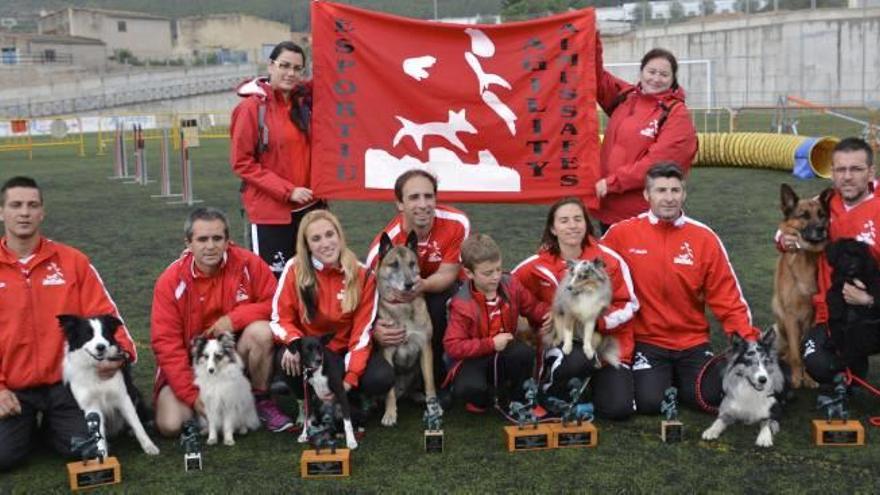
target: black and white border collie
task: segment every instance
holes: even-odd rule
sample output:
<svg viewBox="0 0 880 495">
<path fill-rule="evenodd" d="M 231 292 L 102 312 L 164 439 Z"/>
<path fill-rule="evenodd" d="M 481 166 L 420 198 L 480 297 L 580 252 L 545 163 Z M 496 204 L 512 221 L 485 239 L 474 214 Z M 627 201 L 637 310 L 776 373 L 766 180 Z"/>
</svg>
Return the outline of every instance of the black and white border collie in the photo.
<svg viewBox="0 0 880 495">
<path fill-rule="evenodd" d="M 104 380 L 98 377 L 97 366 L 101 361 L 125 359 L 114 337 L 115 332 L 122 322 L 111 314 L 83 318 L 75 315 L 58 315 L 58 319 L 67 339 L 65 354 L 63 362 L 63 379 L 70 389 L 79 406 L 85 413 L 96 412 L 100 415 L 101 434 L 104 439 L 121 431 L 128 424 L 144 452 L 150 455 L 159 455 L 159 450 L 147 434 L 138 414 L 139 410 L 145 421 L 151 420 L 151 414 L 147 410 L 140 393 L 133 383 L 128 364 L 124 365 L 112 378 Z M 106 453 L 106 443 L 102 447 Z"/>
<path fill-rule="evenodd" d="M 199 387 L 201 399 L 205 408 L 208 436 L 207 445 L 215 445 L 218 440 L 218 433 L 222 430 L 224 444 L 230 446 L 235 444 L 234 433 L 245 434 L 249 431 L 258 429 L 260 424 L 250 383 L 244 373 L 243 361 L 236 351 L 234 335 L 222 332 L 218 337 L 207 338 L 201 335 L 192 341 L 191 354 L 195 377 L 195 384 Z"/>
<path fill-rule="evenodd" d="M 347 448 L 355 450 L 358 446 L 353 429 L 350 406 L 343 384 L 343 370 L 333 366 L 324 366 L 326 361 L 325 357 L 330 351 L 326 349 L 324 343 L 330 339 L 332 334 L 320 339 L 312 336 L 302 337 L 291 342 L 288 347 L 291 353 L 300 353 L 303 380 L 308 384 L 307 391 L 308 417 L 298 440 L 299 444 L 309 442 L 308 434 L 309 426 L 314 426 L 321 423 L 323 419 L 317 416 L 321 410 L 320 404 L 336 404 L 337 417 L 341 416 L 343 423 Z"/>
</svg>

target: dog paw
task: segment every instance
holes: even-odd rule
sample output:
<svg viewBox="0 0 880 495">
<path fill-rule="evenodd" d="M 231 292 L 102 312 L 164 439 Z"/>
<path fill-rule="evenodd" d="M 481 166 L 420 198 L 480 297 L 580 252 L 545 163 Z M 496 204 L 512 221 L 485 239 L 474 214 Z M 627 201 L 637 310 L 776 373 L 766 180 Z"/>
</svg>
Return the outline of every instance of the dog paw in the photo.
<svg viewBox="0 0 880 495">
<path fill-rule="evenodd" d="M 755 445 L 759 447 L 765 447 L 765 448 L 773 446 L 773 437 L 771 431 L 768 429 L 762 429 L 758 436 L 756 440 Z"/>
<path fill-rule="evenodd" d="M 806 388 L 815 389 L 819 387 L 819 384 L 814 380 L 810 377 L 805 374 L 804 377 L 803 382 L 803 386 Z"/>
<path fill-rule="evenodd" d="M 208 446 L 209 445 L 216 445 L 218 440 L 216 437 L 209 436 L 206 442 Z"/>
<path fill-rule="evenodd" d="M 585 345 L 584 347 L 583 345 L 583 350 L 584 354 L 588 360 L 593 360 L 596 356 L 595 352 L 592 346 Z"/>
<path fill-rule="evenodd" d="M 357 449 L 358 445 L 356 439 L 352 438 L 348 440 L 347 440 L 346 444 L 349 449 L 353 450 Z"/>
<path fill-rule="evenodd" d="M 302 432 L 297 439 L 298 443 L 307 443 L 308 441 L 308 437 L 306 433 L 306 428 L 304 427 Z"/>
<path fill-rule="evenodd" d="M 159 448 L 155 445 L 151 443 L 142 447 L 144 451 L 147 455 L 158 455 L 160 452 Z"/>
<path fill-rule="evenodd" d="M 380 423 L 384 426 L 388 427 L 396 425 L 397 419 L 397 413 L 388 411 L 384 415 Z"/>
<path fill-rule="evenodd" d="M 234 446 L 235 444 L 235 442 L 233 438 L 226 438 L 228 439 L 224 439 L 224 445 L 229 446 Z"/>
<path fill-rule="evenodd" d="M 564 343 L 562 347 L 562 351 L 564 355 L 568 355 L 571 353 L 573 345 L 570 343 Z"/>
<path fill-rule="evenodd" d="M 720 433 L 715 427 L 710 427 L 703 432 L 702 437 L 703 440 L 709 440 L 707 441 L 715 440 L 720 437 Z"/>
</svg>

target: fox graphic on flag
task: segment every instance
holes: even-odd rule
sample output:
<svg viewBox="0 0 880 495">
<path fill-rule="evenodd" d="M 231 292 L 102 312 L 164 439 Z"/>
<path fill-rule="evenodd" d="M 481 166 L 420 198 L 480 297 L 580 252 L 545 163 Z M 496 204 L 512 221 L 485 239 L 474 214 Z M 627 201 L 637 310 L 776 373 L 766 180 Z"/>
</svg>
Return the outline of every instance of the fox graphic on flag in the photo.
<svg viewBox="0 0 880 495">
<path fill-rule="evenodd" d="M 598 158 L 598 127 L 595 98 L 596 70 L 593 57 L 596 35 L 592 8 L 522 23 L 466 26 L 408 19 L 329 2 L 312 2 L 314 54 L 314 99 L 311 185 L 317 196 L 329 199 L 391 200 L 395 179 L 409 168 L 422 168 L 435 175 L 444 201 L 498 202 L 550 202 L 567 195 L 580 195 L 596 181 L 587 175 Z"/>
</svg>

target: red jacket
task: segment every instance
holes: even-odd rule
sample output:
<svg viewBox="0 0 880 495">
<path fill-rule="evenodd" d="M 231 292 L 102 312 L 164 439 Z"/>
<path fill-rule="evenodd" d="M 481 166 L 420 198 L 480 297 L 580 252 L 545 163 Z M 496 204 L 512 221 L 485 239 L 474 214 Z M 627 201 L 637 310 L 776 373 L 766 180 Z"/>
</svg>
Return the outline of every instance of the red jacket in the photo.
<svg viewBox="0 0 880 495">
<path fill-rule="evenodd" d="M 290 120 L 290 104 L 263 79 L 254 79 L 237 87 L 238 95 L 246 98 L 233 110 L 230 128 L 231 141 L 230 150 L 230 161 L 234 173 L 242 179 L 242 202 L 251 222 L 257 224 L 290 224 L 292 211 L 301 209 L 313 203 L 299 204 L 290 201 L 290 196 L 295 187 L 310 187 L 310 147 L 308 139 Z M 259 134 L 258 113 L 261 105 L 266 105 L 265 126 L 268 131 L 268 146 L 262 154 L 258 153 Z"/>
<path fill-rule="evenodd" d="M 736 333 L 748 340 L 756 340 L 760 333 L 753 325 L 750 312 L 724 247 L 717 235 L 707 226 L 683 215 L 673 222 L 661 221 L 649 212 L 613 225 L 606 233 L 603 242 L 621 255 L 631 270 L 640 307 L 632 323 L 636 341 L 672 350 L 683 350 L 709 342 L 709 325 L 705 316 L 705 307 L 709 307 L 728 334 Z"/>
<path fill-rule="evenodd" d="M 187 250 L 162 273 L 156 282 L 153 297 L 151 320 L 151 341 L 157 364 L 157 371 L 154 395 L 165 385 L 169 385 L 177 398 L 192 407 L 198 397 L 199 391 L 193 382 L 194 378 L 190 360 L 190 342 L 215 322 L 203 320 L 201 297 L 194 288 L 195 278 L 203 276 L 196 271 L 193 254 Z M 221 269 L 212 276 L 222 278 L 219 287 L 224 314 L 229 316 L 236 331 L 240 331 L 254 321 L 269 320 L 271 309 L 271 302 L 276 286 L 276 280 L 270 269 L 261 258 L 242 248 L 229 244 Z"/>
<path fill-rule="evenodd" d="M 612 300 L 610 306 L 598 322 L 597 328 L 602 334 L 615 336 L 619 344 L 621 361 L 627 363 L 631 362 L 634 345 L 632 326 L 628 324 L 639 309 L 639 305 L 628 266 L 619 254 L 591 238 L 590 244 L 583 249 L 579 259 L 591 260 L 597 258 L 602 258 L 612 285 Z M 542 249 L 539 253 L 526 259 L 512 271 L 512 275 L 539 300 L 551 306 L 556 290 L 567 270 L 566 261 L 559 256 L 552 255 L 549 251 Z"/>
<path fill-rule="evenodd" d="M 375 279 L 366 267 L 360 266 L 358 276 L 361 292 L 359 305 L 352 312 L 342 312 L 342 296 L 344 289 L 344 274 L 341 269 L 321 266 L 320 262 L 314 260 L 318 292 L 316 313 L 311 322 L 304 322 L 296 282 L 295 257 L 287 263 L 279 281 L 279 285 L 273 300 L 271 327 L 277 341 L 286 344 L 304 336 L 321 336 L 332 333 L 334 338 L 326 345 L 330 350 L 340 354 L 345 353 L 346 374 L 344 379 L 354 387 L 358 387 L 359 381 L 366 368 L 371 352 L 371 326 L 376 314 L 377 298 Z"/>
<path fill-rule="evenodd" d="M 61 314 L 88 316 L 112 314 L 121 320 L 118 310 L 96 270 L 85 255 L 74 248 L 42 237 L 36 249 L 26 264 L 19 263 L 18 256 L 6 247 L 6 238 L 0 241 L 0 390 L 7 389 L 17 390 L 59 383 L 62 377 L 62 366 L 66 337 L 56 317 Z M 115 338 L 121 349 L 130 354 L 132 361 L 137 359 L 135 346 L 126 326 L 122 325 L 116 331 Z"/>
<path fill-rule="evenodd" d="M 460 263 L 460 248 L 462 243 L 470 234 L 470 222 L 466 214 L 455 208 L 444 205 L 437 205 L 435 209 L 435 218 L 428 240 L 418 243 L 418 255 L 421 278 L 427 278 L 438 270 L 442 263 L 456 264 Z M 398 214 L 376 237 L 370 247 L 366 261 L 367 266 L 375 270 L 378 265 L 379 242 L 383 232 L 388 234 L 393 245 L 401 245 L 405 244 L 408 232 L 403 230 L 402 215 Z"/>
<path fill-rule="evenodd" d="M 443 341 L 445 352 L 452 359 L 456 361 L 489 355 L 495 352 L 493 340 L 490 336 L 488 314 L 483 294 L 473 288 L 471 283 L 464 283 L 450 301 L 449 318 Z M 498 289 L 498 296 L 501 300 L 502 332 L 515 333 L 519 316 L 525 316 L 535 330 L 540 327 L 546 314 L 550 308 L 547 304 L 538 300 L 514 278 L 504 274 Z M 456 364 L 450 371 L 451 376 L 457 368 Z"/>
<path fill-rule="evenodd" d="M 687 175 L 697 151 L 698 144 L 695 130 L 685 102 L 685 91 L 679 87 L 657 94 L 643 94 L 640 86 L 634 86 L 605 71 L 602 64 L 602 45 L 597 41 L 597 101 L 609 116 L 600 153 L 599 168 L 591 174 L 596 181 L 602 178 L 607 178 L 608 195 L 600 201 L 596 199 L 593 184 L 589 185 L 585 199 L 591 216 L 606 224 L 611 224 L 637 215 L 646 211 L 649 207 L 643 196 L 644 183 L 647 170 L 658 161 L 670 160 L 678 164 Z M 658 130 L 658 124 L 665 112 L 666 118 Z"/>
<path fill-rule="evenodd" d="M 837 191 L 833 195 L 829 203 L 830 211 L 829 240 L 833 242 L 842 238 L 852 238 L 867 244 L 874 259 L 880 261 L 880 240 L 878 236 L 880 228 L 880 199 L 875 189 L 875 194 L 870 195 L 858 204 L 852 207 L 846 207 Z M 824 254 L 820 257 L 818 269 L 818 290 L 813 299 L 816 324 L 828 322 L 827 292 L 831 286 L 831 269 Z"/>
</svg>

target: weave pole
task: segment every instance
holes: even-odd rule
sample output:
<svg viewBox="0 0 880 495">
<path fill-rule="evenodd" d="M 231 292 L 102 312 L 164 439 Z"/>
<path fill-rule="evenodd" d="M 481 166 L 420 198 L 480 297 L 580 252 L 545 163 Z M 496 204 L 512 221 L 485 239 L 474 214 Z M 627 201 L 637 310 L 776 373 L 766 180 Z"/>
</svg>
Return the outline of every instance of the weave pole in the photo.
<svg viewBox="0 0 880 495">
<path fill-rule="evenodd" d="M 181 197 L 183 194 L 174 194 L 171 192 L 170 155 L 170 142 L 168 129 L 162 129 L 162 136 L 160 142 L 160 194 L 150 196 L 154 198 L 162 198 Z"/>
</svg>

